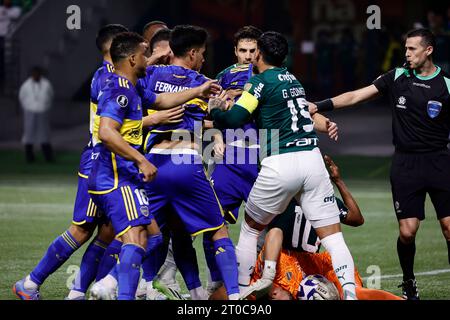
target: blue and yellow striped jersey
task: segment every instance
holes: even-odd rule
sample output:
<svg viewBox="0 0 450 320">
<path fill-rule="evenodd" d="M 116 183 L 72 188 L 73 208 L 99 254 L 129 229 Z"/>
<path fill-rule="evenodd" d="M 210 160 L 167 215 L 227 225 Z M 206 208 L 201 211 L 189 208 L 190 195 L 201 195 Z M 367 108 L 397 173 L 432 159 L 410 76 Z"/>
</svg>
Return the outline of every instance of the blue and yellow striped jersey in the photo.
<svg viewBox="0 0 450 320">
<path fill-rule="evenodd" d="M 130 81 L 116 74 L 112 74 L 104 88 L 99 92 L 98 101 L 97 116 L 99 119 L 105 117 L 113 119 L 121 125 L 120 129 L 120 133 L 124 140 L 130 144 L 134 149 L 139 149 L 142 143 L 142 101 L 136 89 Z M 130 182 L 140 182 L 139 171 L 133 162 L 125 159 L 120 156 L 113 153 L 102 143 L 98 136 L 98 127 L 97 122 L 94 131 L 95 138 L 99 141 L 94 148 L 93 157 L 95 158 L 89 179 L 89 192 L 95 194 L 108 193 Z M 147 96 L 150 103 L 154 103 L 157 95 L 150 93 Z"/>
<path fill-rule="evenodd" d="M 243 91 L 245 85 L 253 75 L 253 64 L 234 64 L 224 70 L 218 74 L 216 78 L 221 86 L 224 90 L 233 89 L 242 89 Z M 257 127 L 252 118 L 251 120 L 240 128 L 246 131 L 249 129 L 252 129 L 256 131 Z M 226 139 L 228 144 L 240 139 L 237 137 L 233 137 L 232 142 Z M 239 96 L 235 98 L 235 102 L 241 97 Z M 226 136 L 225 129 L 223 133 L 225 139 Z M 251 143 L 257 143 L 255 140 Z"/>
<path fill-rule="evenodd" d="M 98 141 L 93 140 L 93 135 L 94 127 L 97 111 L 98 102 L 99 94 L 101 90 L 106 84 L 109 78 L 114 72 L 114 66 L 107 61 L 103 61 L 102 66 L 96 71 L 94 75 L 91 83 L 90 98 L 90 144 L 93 148 Z"/>
<path fill-rule="evenodd" d="M 218 74 L 216 78 L 221 86 L 224 90 L 231 89 L 243 89 L 248 80 L 252 77 L 253 73 L 253 64 L 234 64 L 224 70 Z"/>
<path fill-rule="evenodd" d="M 96 70 L 91 82 L 90 99 L 90 105 L 89 128 L 89 142 L 82 152 L 79 168 L 79 175 L 86 178 L 89 176 L 92 165 L 91 153 L 96 142 L 93 138 L 94 125 L 96 117 L 97 108 L 98 102 L 98 95 L 101 89 L 106 83 L 107 78 L 109 78 L 114 71 L 114 67 L 109 63 L 104 60 L 102 66 Z"/>
<path fill-rule="evenodd" d="M 147 68 L 147 76 L 139 81 L 137 88 L 142 97 L 149 92 L 159 93 L 174 92 L 179 92 L 199 86 L 208 81 L 209 79 L 203 75 L 197 72 L 180 66 L 171 65 L 169 66 L 151 66 Z M 186 131 L 191 132 L 195 132 L 195 121 L 201 126 L 203 120 L 207 114 L 208 102 L 202 99 L 196 98 L 184 104 L 185 110 L 183 118 L 181 122 L 175 124 L 161 125 L 149 128 L 149 137 L 151 138 L 146 139 L 145 149 L 149 150 L 157 138 L 158 134 L 170 132 L 181 132 Z M 152 107 L 150 103 L 144 101 L 144 109 L 152 110 Z"/>
</svg>

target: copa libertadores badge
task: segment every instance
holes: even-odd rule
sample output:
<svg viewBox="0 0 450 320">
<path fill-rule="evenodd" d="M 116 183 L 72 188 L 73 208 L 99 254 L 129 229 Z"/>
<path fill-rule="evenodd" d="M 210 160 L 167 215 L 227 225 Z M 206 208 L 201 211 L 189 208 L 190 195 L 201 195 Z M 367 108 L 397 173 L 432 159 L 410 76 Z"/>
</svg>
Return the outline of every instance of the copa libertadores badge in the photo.
<svg viewBox="0 0 450 320">
<path fill-rule="evenodd" d="M 125 95 L 121 95 L 117 97 L 117 103 L 123 108 L 125 108 L 128 104 L 128 99 Z"/>
</svg>

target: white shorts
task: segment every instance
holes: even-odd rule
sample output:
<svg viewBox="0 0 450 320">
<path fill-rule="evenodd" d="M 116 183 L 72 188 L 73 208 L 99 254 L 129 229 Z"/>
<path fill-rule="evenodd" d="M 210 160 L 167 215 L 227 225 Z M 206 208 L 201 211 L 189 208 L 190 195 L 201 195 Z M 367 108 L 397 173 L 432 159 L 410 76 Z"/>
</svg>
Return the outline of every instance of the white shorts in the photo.
<svg viewBox="0 0 450 320">
<path fill-rule="evenodd" d="M 302 151 L 283 154 L 267 157 L 261 163 L 261 168 L 256 181 L 250 193 L 246 206 L 246 213 L 259 224 L 266 225 L 277 215 L 284 212 L 292 199 L 295 198 L 301 207 L 306 217 L 315 228 L 322 227 L 340 222 L 339 213 L 334 194 L 334 190 L 324 163 L 320 150 L 316 148 L 311 151 Z"/>
</svg>

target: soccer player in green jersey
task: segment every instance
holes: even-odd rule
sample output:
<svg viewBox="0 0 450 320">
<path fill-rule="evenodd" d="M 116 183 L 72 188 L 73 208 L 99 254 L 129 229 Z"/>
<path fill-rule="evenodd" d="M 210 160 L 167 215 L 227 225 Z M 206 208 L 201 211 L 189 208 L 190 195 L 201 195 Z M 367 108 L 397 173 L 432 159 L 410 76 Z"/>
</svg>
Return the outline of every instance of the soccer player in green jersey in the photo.
<svg viewBox="0 0 450 320">
<path fill-rule="evenodd" d="M 274 32 L 265 32 L 258 41 L 258 51 L 256 56 L 255 67 L 259 74 L 251 78 L 245 86 L 242 96 L 229 111 L 222 111 L 226 102 L 225 95 L 210 100 L 209 107 L 216 126 L 220 128 L 238 128 L 253 115 L 260 130 L 261 160 L 261 170 L 248 198 L 236 252 L 239 266 L 239 282 L 243 292 L 248 285 L 256 260 L 257 239 L 260 233 L 272 220 L 275 216 L 283 212 L 294 197 L 300 205 L 306 217 L 315 229 L 324 247 L 331 255 L 334 270 L 344 290 L 344 298 L 351 300 L 356 299 L 355 291 L 354 264 L 352 257 L 345 243 L 340 227 L 339 212 L 328 173 L 318 146 L 318 139 L 314 129 L 314 124 L 309 112 L 304 89 L 295 77 L 282 66 L 288 52 L 288 42 L 281 34 Z M 261 286 L 270 287 L 271 281 L 266 284 L 261 281 Z M 264 268 L 274 268 L 269 263 Z"/>
</svg>

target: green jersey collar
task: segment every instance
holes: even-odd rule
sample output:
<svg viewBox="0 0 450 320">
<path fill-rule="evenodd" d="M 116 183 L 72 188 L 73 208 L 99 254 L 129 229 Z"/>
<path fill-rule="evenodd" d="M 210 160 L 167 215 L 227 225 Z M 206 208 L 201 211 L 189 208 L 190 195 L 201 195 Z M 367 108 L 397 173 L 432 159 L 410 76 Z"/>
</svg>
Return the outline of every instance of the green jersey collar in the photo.
<svg viewBox="0 0 450 320">
<path fill-rule="evenodd" d="M 441 69 L 440 67 L 435 65 L 436 66 L 436 70 L 432 75 L 428 76 L 421 76 L 416 73 L 416 70 L 413 70 L 413 73 L 418 79 L 423 80 L 430 80 L 437 76 L 440 73 Z"/>
</svg>

